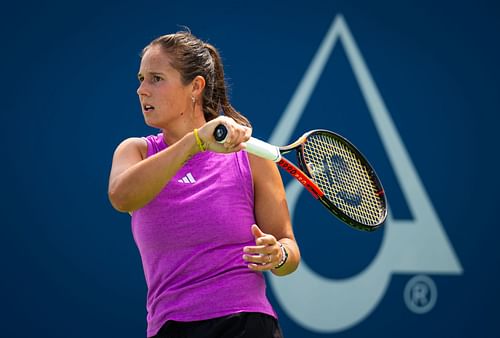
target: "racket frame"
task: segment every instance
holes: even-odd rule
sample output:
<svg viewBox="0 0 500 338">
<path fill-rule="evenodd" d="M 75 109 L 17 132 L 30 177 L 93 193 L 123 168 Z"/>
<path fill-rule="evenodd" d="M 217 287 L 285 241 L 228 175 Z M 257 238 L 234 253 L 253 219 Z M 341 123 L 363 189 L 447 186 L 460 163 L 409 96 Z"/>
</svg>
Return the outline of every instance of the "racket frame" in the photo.
<svg viewBox="0 0 500 338">
<path fill-rule="evenodd" d="M 304 155 L 304 145 L 312 134 L 324 134 L 337 139 L 351 150 L 361 162 L 361 164 L 367 168 L 370 179 L 375 185 L 378 190 L 376 194 L 382 199 L 383 213 L 378 223 L 372 225 L 368 225 L 355 220 L 347 215 L 339 208 L 332 203 L 319 188 L 323 195 L 318 197 L 319 201 L 332 213 L 337 217 L 350 226 L 359 230 L 368 231 L 373 231 L 379 228 L 385 222 L 387 215 L 387 202 L 384 190 L 380 180 L 374 169 L 363 154 L 348 140 L 340 135 L 331 131 L 323 129 L 316 129 L 307 132 L 298 139 L 300 140 L 299 145 L 293 144 L 296 151 L 296 153 L 298 168 L 300 170 L 315 184 L 312 180 L 313 176 L 306 162 Z M 283 148 L 289 148 L 288 146 Z"/>
<path fill-rule="evenodd" d="M 290 145 L 278 147 L 252 137 L 246 143 L 246 151 L 253 154 L 270 160 L 275 162 L 304 186 L 311 194 L 314 198 L 319 200 L 332 214 L 348 225 L 356 229 L 366 231 L 373 231 L 377 229 L 384 223 L 387 216 L 387 202 L 383 187 L 378 177 L 373 168 L 362 153 L 349 141 L 345 138 L 331 131 L 323 129 L 315 129 L 305 133 Z M 375 185 L 378 190 L 377 195 L 382 198 L 383 215 L 378 223 L 369 225 L 359 222 L 345 214 L 342 210 L 333 204 L 313 180 L 313 176 L 306 162 L 304 154 L 304 145 L 309 137 L 314 134 L 325 134 L 338 140 L 350 149 L 368 170 L 371 180 Z M 215 128 L 214 135 L 215 139 L 223 144 L 227 136 L 227 130 L 223 124 Z M 296 150 L 297 166 L 282 156 L 294 150 Z"/>
</svg>

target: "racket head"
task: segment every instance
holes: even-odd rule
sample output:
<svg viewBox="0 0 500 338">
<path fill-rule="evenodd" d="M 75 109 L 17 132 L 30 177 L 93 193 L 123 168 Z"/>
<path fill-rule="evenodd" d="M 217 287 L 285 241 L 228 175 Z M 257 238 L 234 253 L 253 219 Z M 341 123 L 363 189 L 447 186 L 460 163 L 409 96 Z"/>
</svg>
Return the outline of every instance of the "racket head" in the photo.
<svg viewBox="0 0 500 338">
<path fill-rule="evenodd" d="M 318 129 L 308 132 L 301 137 L 302 141 L 296 149 L 297 151 L 298 166 L 321 190 L 324 194 L 319 199 L 326 208 L 345 223 L 359 230 L 372 231 L 380 227 L 384 222 L 387 216 L 387 202 L 383 187 L 375 171 L 362 153 L 350 142 L 342 136 L 327 130 Z"/>
</svg>

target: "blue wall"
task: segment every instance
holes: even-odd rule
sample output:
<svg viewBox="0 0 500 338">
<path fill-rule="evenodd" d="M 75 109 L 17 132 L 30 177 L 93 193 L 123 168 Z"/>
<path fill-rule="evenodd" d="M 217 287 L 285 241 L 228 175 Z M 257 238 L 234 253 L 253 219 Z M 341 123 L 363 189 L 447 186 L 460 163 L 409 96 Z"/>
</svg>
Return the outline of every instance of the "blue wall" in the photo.
<svg viewBox="0 0 500 338">
<path fill-rule="evenodd" d="M 140 49 L 155 37 L 187 25 L 196 35 L 217 45 L 224 59 L 234 105 L 252 119 L 255 136 L 266 139 L 277 137 L 275 126 L 299 90 L 300 84 L 330 28 L 342 23 L 342 33 L 332 39 L 325 63 L 303 109 L 298 112 L 298 124 L 283 127 L 291 133 L 283 143 L 312 128 L 330 128 L 349 138 L 367 155 L 382 178 L 388 194 L 391 210 L 388 226 L 375 233 L 356 232 L 336 222 L 304 193 L 297 196 L 303 208 L 292 208 L 295 229 L 305 263 L 297 274 L 281 280 L 270 278 L 269 295 L 278 312 L 286 337 L 365 337 L 369 335 L 392 337 L 488 337 L 500 335 L 497 322 L 499 295 L 500 256 L 495 235 L 500 233 L 496 212 L 498 182 L 496 160 L 499 101 L 499 6 L 493 1 L 354 1 L 212 2 L 123 1 L 114 3 L 90 0 L 85 2 L 31 2 L 3 5 L 0 27 L 2 38 L 1 122 L 3 151 L 1 307 L 1 337 L 143 337 L 145 333 L 145 286 L 140 259 L 129 229 L 129 217 L 112 210 L 106 194 L 112 151 L 123 138 L 155 132 L 144 125 L 135 91 Z M 344 286 L 352 287 L 341 297 L 328 299 Z M 353 65 L 353 60 L 362 60 L 362 67 Z M 405 289 L 414 306 L 405 301 Z"/>
</svg>

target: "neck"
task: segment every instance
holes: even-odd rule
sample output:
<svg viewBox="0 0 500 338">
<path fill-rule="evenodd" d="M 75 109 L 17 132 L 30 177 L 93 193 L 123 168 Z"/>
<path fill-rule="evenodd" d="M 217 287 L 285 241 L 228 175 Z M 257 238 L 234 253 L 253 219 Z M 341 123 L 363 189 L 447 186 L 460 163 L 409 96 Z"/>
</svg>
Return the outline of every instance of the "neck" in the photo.
<svg viewBox="0 0 500 338">
<path fill-rule="evenodd" d="M 204 115 L 202 111 L 196 113 L 191 116 L 183 118 L 178 120 L 178 123 L 172 123 L 165 127 L 161 128 L 163 133 L 163 137 L 166 144 L 171 145 L 178 141 L 188 133 L 193 131 L 196 128 L 201 128 L 206 122 Z"/>
</svg>

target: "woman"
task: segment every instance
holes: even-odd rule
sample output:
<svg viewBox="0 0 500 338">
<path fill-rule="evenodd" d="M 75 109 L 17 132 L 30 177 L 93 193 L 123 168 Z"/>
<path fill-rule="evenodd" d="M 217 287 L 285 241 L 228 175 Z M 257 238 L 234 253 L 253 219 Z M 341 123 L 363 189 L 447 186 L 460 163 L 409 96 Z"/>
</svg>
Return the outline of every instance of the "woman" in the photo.
<svg viewBox="0 0 500 338">
<path fill-rule="evenodd" d="M 216 49 L 186 31 L 158 37 L 144 48 L 138 75 L 140 85 L 137 91 L 147 125 L 161 129 L 161 133 L 143 138 L 129 138 L 122 142 L 115 150 L 109 182 L 109 198 L 115 209 L 132 214 L 132 231 L 142 259 L 148 291 L 147 300 L 147 337 L 282 337 L 275 313 L 265 295 L 265 281 L 262 272 L 269 271 L 280 276 L 292 273 L 300 262 L 300 253 L 292 231 L 282 180 L 275 164 L 242 151 L 251 134 L 249 121 L 231 106 L 227 98 L 222 63 Z M 230 135 L 224 144 L 217 143 L 213 137 L 214 128 L 221 123 L 227 127 Z"/>
</svg>

